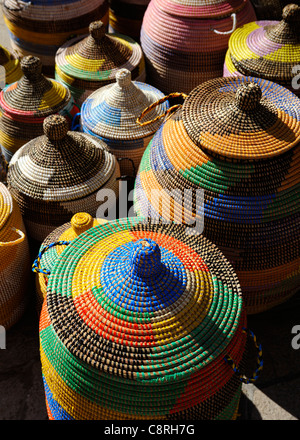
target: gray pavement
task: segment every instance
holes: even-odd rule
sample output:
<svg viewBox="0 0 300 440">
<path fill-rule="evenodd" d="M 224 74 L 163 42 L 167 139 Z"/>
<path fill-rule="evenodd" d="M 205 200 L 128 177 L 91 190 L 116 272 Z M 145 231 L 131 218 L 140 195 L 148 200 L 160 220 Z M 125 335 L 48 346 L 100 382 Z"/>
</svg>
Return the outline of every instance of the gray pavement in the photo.
<svg viewBox="0 0 300 440">
<path fill-rule="evenodd" d="M 244 385 L 240 404 L 239 419 L 244 420 L 300 420 L 300 349 L 292 348 L 292 328 L 300 323 L 300 293 L 287 302 L 269 311 L 248 317 L 248 327 L 255 333 L 263 348 L 264 369 L 256 384 Z M 38 318 L 34 305 L 34 281 L 32 276 L 31 301 L 22 319 L 11 329 L 7 332 L 6 349 L 0 351 L 0 420 L 47 420 L 47 416 L 44 398 L 39 353 L 38 326 Z M 10 49 L 8 34 L 1 14 L 0 21 L 0 44 Z M 249 371 L 253 367 L 249 359 Z M 36 256 L 33 250 L 32 262 Z"/>
</svg>

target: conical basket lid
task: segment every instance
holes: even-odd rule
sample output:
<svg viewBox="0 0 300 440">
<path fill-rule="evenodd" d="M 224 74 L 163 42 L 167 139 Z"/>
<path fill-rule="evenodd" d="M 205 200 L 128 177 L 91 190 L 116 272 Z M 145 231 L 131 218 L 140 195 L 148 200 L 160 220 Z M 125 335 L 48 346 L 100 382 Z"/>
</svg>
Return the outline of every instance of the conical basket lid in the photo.
<svg viewBox="0 0 300 440">
<path fill-rule="evenodd" d="M 42 64 L 39 58 L 30 55 L 22 58 L 21 63 L 21 67 L 23 74 L 22 78 L 18 81 L 8 86 L 3 92 L 1 96 L 0 103 L 4 111 L 8 113 L 36 117 L 43 117 L 58 112 L 66 106 L 71 99 L 71 95 L 68 89 L 61 84 L 54 80 L 46 78 L 42 73 Z"/>
<path fill-rule="evenodd" d="M 248 0 L 152 0 L 162 10 L 172 15 L 176 15 L 184 17 L 201 18 L 206 18 L 210 19 L 217 18 L 222 18 L 238 12 L 244 7 Z"/>
<path fill-rule="evenodd" d="M 231 59 L 235 67 L 241 74 L 246 75 L 264 78 L 275 81 L 285 81 L 290 87 L 292 78 L 295 76 L 294 66 L 299 64 L 300 60 L 300 6 L 293 4 L 289 4 L 283 9 L 282 20 L 279 22 L 273 22 L 262 21 L 249 23 L 237 29 L 232 35 L 229 41 L 229 48 Z"/>
<path fill-rule="evenodd" d="M 56 58 L 56 64 L 60 71 L 72 78 L 89 81 L 97 81 L 113 79 L 117 70 L 121 68 L 127 68 L 132 71 L 135 77 L 139 77 L 138 67 L 143 58 L 142 51 L 138 43 L 128 37 L 122 35 L 105 33 L 105 26 L 101 21 L 91 22 L 89 29 L 89 35 L 84 37 L 80 36 L 67 42 L 57 51 Z"/>
<path fill-rule="evenodd" d="M 43 126 L 45 134 L 34 139 L 18 150 L 11 160 L 8 175 L 8 183 L 16 191 L 38 199 L 53 201 L 74 200 L 88 195 L 100 188 L 107 182 L 115 170 L 116 160 L 107 150 L 105 143 L 86 134 L 69 131 L 67 119 L 60 115 L 51 115 L 45 119 Z"/>
<path fill-rule="evenodd" d="M 102 87 L 90 95 L 83 104 L 81 110 L 81 123 L 84 129 L 99 136 L 109 139 L 136 139 L 151 135 L 158 129 L 162 122 L 162 118 L 149 125 L 143 126 L 138 125 L 136 120 L 148 106 L 164 97 L 164 94 L 155 88 L 145 83 L 131 81 L 131 72 L 126 69 L 120 69 L 116 75 L 116 83 Z M 152 120 L 166 111 L 166 103 L 154 108 L 147 116 L 147 120 Z"/>
<path fill-rule="evenodd" d="M 185 128 L 189 136 L 195 144 L 204 149 L 221 156 L 236 159 L 261 159 L 276 156 L 290 149 L 300 141 L 300 112 L 299 99 L 292 92 L 281 86 L 266 80 L 248 77 L 230 77 L 211 80 L 195 88 L 185 100 L 182 110 L 182 117 Z"/>
</svg>

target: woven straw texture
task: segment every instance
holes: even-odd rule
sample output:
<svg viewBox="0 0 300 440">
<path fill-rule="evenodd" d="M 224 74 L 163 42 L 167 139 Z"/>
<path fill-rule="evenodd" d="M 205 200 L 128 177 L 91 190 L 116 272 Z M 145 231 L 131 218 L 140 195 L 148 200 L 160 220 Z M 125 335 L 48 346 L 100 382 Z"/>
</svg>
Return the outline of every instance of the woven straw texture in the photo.
<svg viewBox="0 0 300 440">
<path fill-rule="evenodd" d="M 251 0 L 252 3 L 256 13 L 258 19 L 261 20 L 279 20 L 281 19 L 282 11 L 283 7 L 292 2 L 290 1 L 292 0 Z"/>
<path fill-rule="evenodd" d="M 249 23 L 238 29 L 230 36 L 228 53 L 224 64 L 228 63 L 224 70 L 224 76 L 240 74 L 247 76 L 253 76 L 267 79 L 278 83 L 292 90 L 295 94 L 300 95 L 300 89 L 293 87 L 293 79 L 299 71 L 295 71 L 300 64 L 300 6 L 290 4 L 285 7 L 282 14 L 282 19 L 280 22 L 268 21 L 261 21 Z"/>
<path fill-rule="evenodd" d="M 144 15 L 150 0 L 110 0 L 109 5 L 109 30 L 112 32 L 116 32 L 124 35 L 128 35 L 136 41 L 139 42 L 140 36 L 140 32 Z"/>
<path fill-rule="evenodd" d="M 67 42 L 57 51 L 56 58 L 55 77 L 64 84 L 68 86 L 76 102 L 81 105 L 90 94 L 101 87 L 114 82 L 116 73 L 120 68 L 126 68 L 131 71 L 133 80 L 144 81 L 146 76 L 144 57 L 140 45 L 131 38 L 120 34 L 107 34 L 103 23 L 100 21 L 90 23 L 89 31 L 89 35 L 75 38 Z"/>
<path fill-rule="evenodd" d="M 1 46 L 0 47 L 0 65 L 4 67 L 5 69 L 5 78 L 1 77 L 1 81 L 3 79 L 6 85 L 10 84 L 17 81 L 21 78 L 23 74 L 20 65 L 20 61 L 16 58 L 14 54 L 10 53 L 5 47 Z M 1 86 L 0 89 L 1 91 Z"/>
<path fill-rule="evenodd" d="M 227 353 L 241 366 L 245 349 L 245 335 L 242 330 L 246 317 L 243 308 L 240 286 L 232 267 L 217 248 L 203 237 L 191 237 L 186 234 L 184 226 L 147 223 L 138 218 L 113 221 L 90 229 L 71 242 L 65 249 L 52 267 L 40 321 L 40 351 L 49 419 L 211 419 L 231 419 L 235 417 L 240 395 L 241 381 L 224 359 Z"/>
<path fill-rule="evenodd" d="M 9 32 L 11 44 L 19 56 L 34 55 L 40 58 L 43 64 L 43 73 L 49 76 L 54 76 L 55 54 L 61 45 L 76 35 L 82 35 L 87 33 L 89 24 L 93 20 L 102 20 L 108 27 L 109 13 L 109 7 L 108 0 L 38 0 L 34 1 L 4 0 L 3 5 L 4 20 Z"/>
<path fill-rule="evenodd" d="M 27 304 L 28 298 L 28 291 L 26 287 L 29 281 L 30 273 L 30 261 L 29 250 L 25 227 L 17 204 L 10 192 L 4 184 L 0 182 L 0 282 L 1 286 L 0 297 L 0 325 L 7 329 L 11 328 L 21 317 Z"/>
<path fill-rule="evenodd" d="M 88 229 L 97 225 L 106 223 L 107 221 L 103 219 L 93 219 L 91 215 L 87 213 L 77 213 L 72 217 L 71 221 L 60 226 L 50 233 L 43 242 L 40 248 L 40 253 L 44 247 L 53 243 L 53 242 L 64 241 L 69 242 L 73 240 Z M 36 303 L 38 314 L 40 314 L 43 302 L 46 296 L 48 277 L 46 273 L 40 272 L 36 274 L 35 282 L 36 280 Z M 43 254 L 40 260 L 40 264 L 42 268 L 44 267 L 51 272 L 51 270 L 55 263 L 58 257 L 67 246 L 62 244 L 51 248 Z"/>
<path fill-rule="evenodd" d="M 5 183 L 6 183 L 7 175 L 8 164 L 0 150 L 0 182 Z"/>
<path fill-rule="evenodd" d="M 16 151 L 25 144 L 36 137 L 43 134 L 43 120 L 49 115 L 58 113 L 67 117 L 70 125 L 73 118 L 79 109 L 74 103 L 74 101 L 68 89 L 55 80 L 46 78 L 41 72 L 42 67 L 41 62 L 38 57 L 26 56 L 21 61 L 21 66 L 23 73 L 22 79 L 8 86 L 0 92 L 0 145 L 7 161 L 9 162 Z"/>
<path fill-rule="evenodd" d="M 230 31 L 236 27 L 257 19 L 252 6 L 249 0 L 217 1 L 203 1 L 197 2 L 178 0 L 152 0 L 149 4 L 144 16 L 141 32 L 141 44 L 145 57 L 148 82 L 163 92 L 168 93 L 175 91 L 187 93 L 206 80 L 222 76 L 225 56 L 228 46 Z"/>
<path fill-rule="evenodd" d="M 149 85 L 141 82 L 131 81 L 131 72 L 126 69 L 120 69 L 116 74 L 116 82 L 101 88 L 93 93 L 83 104 L 81 108 L 81 129 L 85 132 L 90 134 L 96 136 L 106 142 L 111 152 L 118 158 L 128 158 L 132 160 L 134 164 L 135 170 L 137 170 L 144 151 L 155 133 L 164 119 L 160 119 L 149 125 L 141 126 L 135 122 L 145 108 L 164 97 L 160 91 Z M 155 108 L 148 116 L 148 120 L 153 119 L 165 113 L 168 108 L 168 103 L 166 102 Z M 121 174 L 132 175 L 133 171 L 131 162 L 125 160 L 120 162 Z"/>
<path fill-rule="evenodd" d="M 120 175 L 119 166 L 114 156 L 108 152 L 107 147 L 102 141 L 86 134 L 68 131 L 68 124 L 66 119 L 59 115 L 53 115 L 46 118 L 44 122 L 44 135 L 36 138 L 25 145 L 15 154 L 10 163 L 7 179 L 9 187 L 18 202 L 29 235 L 36 240 L 41 242 L 57 227 L 69 221 L 72 216 L 79 212 L 86 212 L 95 217 L 97 210 L 102 202 L 97 200 L 98 191 L 105 188 L 113 191 L 118 199 L 119 189 L 118 179 Z"/>
<path fill-rule="evenodd" d="M 299 285 L 299 208 L 300 110 L 299 99 L 291 92 L 279 85 L 265 80 L 247 77 L 231 77 L 212 80 L 196 88 L 185 101 L 182 108 L 160 128 L 144 153 L 137 176 L 134 199 L 137 212 L 145 216 L 167 217 L 173 221 L 189 223 L 204 220 L 204 235 L 218 246 L 233 265 L 240 281 L 247 313 L 258 313 L 283 302 L 296 292 Z M 197 192 L 200 188 L 205 191 L 203 207 Z M 152 191 L 156 191 L 160 198 Z"/>
</svg>

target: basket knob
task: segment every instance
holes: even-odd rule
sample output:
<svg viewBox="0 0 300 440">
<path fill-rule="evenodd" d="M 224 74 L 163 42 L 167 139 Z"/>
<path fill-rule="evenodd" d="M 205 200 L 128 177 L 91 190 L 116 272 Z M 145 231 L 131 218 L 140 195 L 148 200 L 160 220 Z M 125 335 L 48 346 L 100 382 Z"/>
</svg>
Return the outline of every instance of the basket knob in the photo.
<svg viewBox="0 0 300 440">
<path fill-rule="evenodd" d="M 161 266 L 161 254 L 159 246 L 153 240 L 146 238 L 142 238 L 135 242 L 131 251 L 130 257 L 131 273 L 136 275 L 140 277 L 150 277 L 156 274 L 160 270 Z"/>
<path fill-rule="evenodd" d="M 238 86 L 235 97 L 237 106 L 242 110 L 249 111 L 254 110 L 260 102 L 262 95 L 261 89 L 258 84 L 253 82 L 249 82 Z"/>
<path fill-rule="evenodd" d="M 282 19 L 287 23 L 292 24 L 296 24 L 300 25 L 300 6 L 299 6 L 296 4 L 288 4 L 288 5 L 284 7 L 282 14 Z"/>
<path fill-rule="evenodd" d="M 32 79 L 42 74 L 42 64 L 41 60 L 37 57 L 30 55 L 29 55 L 22 58 L 20 64 L 23 73 L 26 78 L 31 79 Z"/>
<path fill-rule="evenodd" d="M 89 214 L 84 212 L 80 212 L 73 215 L 73 216 L 71 220 L 71 225 L 75 233 L 78 235 L 82 234 L 84 232 L 89 229 L 93 226 L 93 217 Z"/>
<path fill-rule="evenodd" d="M 116 76 L 116 81 L 118 85 L 122 88 L 130 85 L 131 83 L 131 72 L 128 70 L 124 68 L 117 71 Z"/>
<path fill-rule="evenodd" d="M 104 36 L 105 36 L 106 30 L 104 23 L 101 21 L 95 21 L 89 24 L 89 32 L 93 39 L 97 41 L 101 41 Z"/>
<path fill-rule="evenodd" d="M 64 116 L 56 114 L 55 115 L 51 115 L 44 119 L 43 126 L 44 134 L 46 135 L 49 140 L 56 141 L 60 140 L 66 137 L 67 134 L 69 130 L 69 124 L 67 120 Z"/>
</svg>

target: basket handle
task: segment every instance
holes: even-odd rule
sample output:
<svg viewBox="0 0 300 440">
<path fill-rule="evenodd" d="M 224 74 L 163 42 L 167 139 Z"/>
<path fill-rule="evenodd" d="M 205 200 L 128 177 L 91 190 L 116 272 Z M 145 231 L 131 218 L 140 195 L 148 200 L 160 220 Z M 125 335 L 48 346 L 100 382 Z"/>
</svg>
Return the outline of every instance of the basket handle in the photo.
<svg viewBox="0 0 300 440">
<path fill-rule="evenodd" d="M 79 112 L 80 113 L 76 113 L 73 118 L 71 124 L 71 131 L 74 131 L 78 129 L 79 127 L 80 129 L 80 125 L 78 122 L 76 126 L 75 123 L 76 125 L 76 120 L 79 116 L 80 118 L 81 113 Z"/>
<path fill-rule="evenodd" d="M 238 376 L 241 382 L 245 383 L 246 384 L 253 383 L 258 379 L 259 375 L 263 368 L 262 349 L 261 344 L 258 343 L 256 337 L 252 331 L 246 328 L 244 328 L 241 330 L 251 336 L 254 342 L 256 348 L 258 352 L 257 359 L 257 366 L 252 376 L 253 377 L 248 378 L 243 375 L 238 369 L 232 358 L 228 355 L 225 355 L 224 359 L 226 363 L 227 363 L 231 366 L 233 370 Z"/>
<path fill-rule="evenodd" d="M 32 271 L 35 273 L 42 273 L 46 275 L 50 275 L 50 270 L 46 269 L 42 269 L 40 266 L 40 262 L 43 255 L 46 251 L 55 246 L 63 245 L 67 245 L 70 244 L 70 241 L 57 241 L 45 246 L 39 253 L 38 256 L 34 262 L 32 266 Z"/>
<path fill-rule="evenodd" d="M 126 175 L 121 176 L 116 178 L 117 182 L 118 180 L 135 179 L 136 173 L 136 168 L 134 162 L 131 158 L 123 157 L 121 157 L 116 159 L 118 160 L 116 161 L 120 162 L 124 160 L 126 160 L 130 161 L 133 169 L 133 174 L 132 176 Z"/>
<path fill-rule="evenodd" d="M 166 116 L 166 115 L 170 115 L 172 111 L 180 107 L 181 107 L 182 104 L 177 104 L 172 106 L 164 113 L 158 116 L 152 120 L 144 122 L 141 122 L 141 119 L 154 108 L 166 101 L 172 98 L 178 98 L 180 97 L 184 99 L 188 96 L 187 95 L 183 93 L 175 92 L 168 95 L 153 103 L 144 110 L 141 115 L 137 118 L 136 123 L 142 126 L 148 125 L 153 123 L 158 120 Z"/>
<path fill-rule="evenodd" d="M 14 227 L 10 228 L 19 235 L 19 238 L 13 241 L 5 242 L 0 242 L 0 246 L 13 246 L 19 244 L 24 241 L 25 237 L 25 235 L 21 230 L 17 229 Z"/>
<path fill-rule="evenodd" d="M 231 30 L 229 31 L 222 32 L 217 30 L 212 27 L 211 26 L 211 30 L 217 34 L 223 35 L 227 35 L 232 33 L 236 30 L 237 24 L 237 20 L 236 13 L 232 13 L 231 16 L 231 17 L 233 21 L 233 26 Z"/>
<path fill-rule="evenodd" d="M 21 11 L 25 9 L 31 5 L 33 3 L 31 2 L 19 2 L 19 0 L 16 0 L 17 4 L 21 4 L 23 5 L 18 8 L 10 8 L 10 7 L 6 5 L 6 0 L 3 1 L 3 6 L 7 9 L 11 11 Z"/>
</svg>

